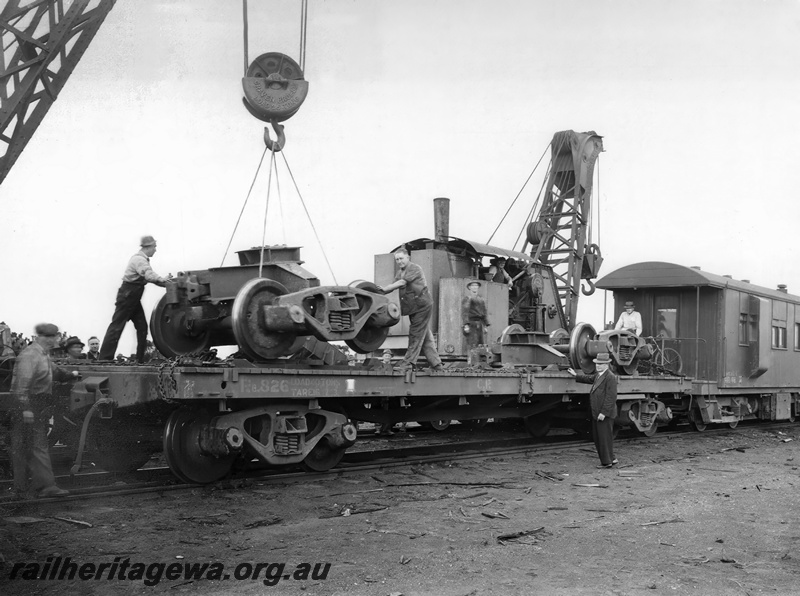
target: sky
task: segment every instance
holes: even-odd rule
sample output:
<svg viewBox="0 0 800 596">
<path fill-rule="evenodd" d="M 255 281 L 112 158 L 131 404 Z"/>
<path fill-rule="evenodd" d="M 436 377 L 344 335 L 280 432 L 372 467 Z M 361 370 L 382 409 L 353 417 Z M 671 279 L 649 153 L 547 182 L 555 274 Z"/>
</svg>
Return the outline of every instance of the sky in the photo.
<svg viewBox="0 0 800 596">
<path fill-rule="evenodd" d="M 558 2 L 533 0 L 310 0 L 305 69 L 310 94 L 297 113 L 287 122 L 284 154 L 321 241 L 321 249 L 280 155 L 267 218 L 267 243 L 302 245 L 305 266 L 327 284 L 373 278 L 373 255 L 387 252 L 407 240 L 433 236 L 433 198 L 451 198 L 451 236 L 486 242 L 557 130 L 595 131 L 605 139 L 595 196 L 592 237 L 606 258 L 600 276 L 632 263 L 649 260 L 675 262 L 772 288 L 787 283 L 790 293 L 800 294 L 800 274 L 794 258 L 800 207 L 794 184 L 800 134 L 800 2 L 741 0 L 566 0 Z M 106 332 L 125 265 L 145 233 L 159 240 L 152 266 L 160 275 L 220 266 L 229 240 L 233 251 L 260 245 L 268 192 L 268 160 L 261 170 L 235 235 L 234 229 L 264 149 L 263 124 L 242 107 L 243 44 L 242 5 L 238 0 L 119 0 L 46 117 L 0 188 L 0 319 L 27 335 L 44 320 L 84 339 Z M 249 57 L 280 51 L 299 61 L 300 4 L 297 0 L 249 0 Z M 491 243 L 512 249 L 542 182 L 530 184 Z M 603 327 L 604 291 L 581 300 L 577 319 Z M 143 301 L 148 316 L 164 290 L 150 285 Z M 118 351 L 133 353 L 136 339 L 129 324 Z M 237 263 L 232 251 L 224 262 Z"/>
</svg>

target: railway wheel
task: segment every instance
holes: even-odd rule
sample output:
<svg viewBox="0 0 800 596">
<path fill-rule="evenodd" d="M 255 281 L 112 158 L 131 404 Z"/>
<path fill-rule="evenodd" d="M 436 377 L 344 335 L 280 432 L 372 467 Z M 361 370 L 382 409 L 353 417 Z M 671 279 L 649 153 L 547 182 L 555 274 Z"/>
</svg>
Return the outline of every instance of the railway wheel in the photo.
<svg viewBox="0 0 800 596">
<path fill-rule="evenodd" d="M 728 424 L 731 429 L 736 429 L 738 425 L 739 421 L 737 420 L 738 421 L 729 422 Z"/>
<path fill-rule="evenodd" d="M 169 467 L 173 474 L 183 481 L 188 483 L 205 484 L 217 481 L 226 476 L 231 469 L 238 454 L 233 454 L 223 457 L 208 456 L 201 452 L 199 445 L 199 438 L 202 428 L 211 422 L 211 416 L 206 410 L 197 408 L 181 408 L 173 412 L 168 418 L 164 432 L 163 441 L 164 454 Z"/>
<path fill-rule="evenodd" d="M 700 413 L 694 411 L 689 413 L 689 421 L 692 427 L 698 432 L 702 432 L 706 430 L 707 424 L 703 422 Z"/>
<path fill-rule="evenodd" d="M 389 327 L 378 328 L 364 326 L 357 336 L 350 340 L 345 340 L 345 344 L 358 353 L 366 354 L 377 350 L 385 341 L 389 333 Z M 363 280 L 351 282 L 350 286 L 378 294 L 380 293 L 378 286 L 371 282 Z M 359 296 L 359 308 L 364 308 Z"/>
<path fill-rule="evenodd" d="M 594 339 L 596 332 L 593 326 L 587 323 L 580 323 L 575 326 L 570 336 L 569 351 L 569 357 L 572 367 L 577 370 L 581 370 L 585 374 L 593 374 L 596 370 L 596 366 L 594 362 L 594 356 L 590 355 L 587 346 L 588 342 Z"/>
<path fill-rule="evenodd" d="M 544 438 L 549 432 L 551 425 L 551 416 L 547 414 L 527 416 L 523 419 L 523 421 L 525 428 L 532 437 L 537 438 Z"/>
<path fill-rule="evenodd" d="M 420 426 L 438 431 L 443 431 L 447 429 L 451 424 L 451 420 L 434 420 L 432 421 L 427 421 L 419 422 Z"/>
<path fill-rule="evenodd" d="M 651 437 L 655 435 L 656 434 L 658 429 L 658 425 L 654 422 L 649 428 L 643 431 L 642 432 L 643 435 L 647 437 Z"/>
<path fill-rule="evenodd" d="M 186 317 L 187 313 L 176 305 L 168 303 L 166 294 L 158 302 L 151 315 L 150 328 L 154 344 L 161 354 L 170 358 L 203 351 L 211 346 L 211 335 L 208 330 L 198 333 L 193 331 L 191 323 Z"/>
<path fill-rule="evenodd" d="M 313 472 L 323 472 L 331 469 L 340 463 L 347 449 L 343 448 L 334 449 L 330 444 L 326 438 L 322 438 L 313 448 L 302 462 L 303 467 L 308 471 Z"/>
<path fill-rule="evenodd" d="M 277 298 L 288 293 L 286 287 L 275 281 L 262 278 L 255 278 L 244 284 L 237 294 L 232 307 L 233 330 L 237 343 L 243 352 L 254 360 L 267 360 L 277 358 L 289 354 L 296 338 L 296 334 L 287 332 L 269 332 L 262 329 L 261 322 L 263 318 L 262 311 L 263 307 L 273 305 Z"/>
</svg>

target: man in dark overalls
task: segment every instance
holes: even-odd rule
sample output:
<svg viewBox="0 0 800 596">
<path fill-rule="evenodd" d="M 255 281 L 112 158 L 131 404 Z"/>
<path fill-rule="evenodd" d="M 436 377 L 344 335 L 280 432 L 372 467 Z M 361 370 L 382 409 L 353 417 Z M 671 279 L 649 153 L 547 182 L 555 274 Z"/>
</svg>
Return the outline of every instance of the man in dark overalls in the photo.
<svg viewBox="0 0 800 596">
<path fill-rule="evenodd" d="M 407 351 L 402 360 L 393 370 L 405 371 L 413 366 L 421 351 L 434 371 L 444 370 L 429 326 L 432 315 L 433 301 L 427 286 L 423 271 L 419 265 L 410 262 L 410 256 L 406 248 L 400 248 L 394 253 L 395 261 L 398 266 L 394 282 L 381 289 L 387 294 L 395 289 L 399 289 L 400 297 L 401 314 L 409 316 L 410 325 Z"/>
<path fill-rule="evenodd" d="M 485 328 L 489 326 L 489 322 L 487 316 L 487 308 L 484 300 L 479 294 L 481 283 L 476 280 L 472 280 L 466 284 L 469 293 L 462 301 L 462 312 L 463 330 L 467 340 L 468 349 L 481 345 L 486 343 L 485 334 Z"/>
<path fill-rule="evenodd" d="M 151 236 L 143 236 L 141 240 L 141 250 L 131 257 L 124 273 L 122 283 L 116 298 L 115 311 L 100 348 L 99 360 L 114 360 L 120 337 L 127 322 L 132 320 L 137 334 L 137 344 L 136 359 L 138 363 L 143 363 L 146 349 L 148 329 L 146 317 L 141 304 L 141 300 L 146 284 L 151 283 L 163 287 L 172 276 L 162 277 L 153 271 L 149 262 L 151 257 L 155 254 L 157 246 L 155 239 Z"/>
</svg>

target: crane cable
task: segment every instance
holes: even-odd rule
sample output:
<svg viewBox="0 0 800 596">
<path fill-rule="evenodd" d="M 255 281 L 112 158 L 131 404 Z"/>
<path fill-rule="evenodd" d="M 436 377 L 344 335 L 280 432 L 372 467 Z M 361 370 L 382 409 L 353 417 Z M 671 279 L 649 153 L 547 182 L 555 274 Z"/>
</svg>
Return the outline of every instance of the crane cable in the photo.
<svg viewBox="0 0 800 596">
<path fill-rule="evenodd" d="M 486 244 L 490 244 L 493 238 L 506 218 L 516 202 L 519 198 L 544 157 L 547 153 L 550 146 L 549 142 L 542 155 L 515 197 L 495 229 L 490 236 Z"/>
<path fill-rule="evenodd" d="M 275 167 L 275 153 L 273 150 L 271 153 L 270 168 L 268 180 L 267 194 L 262 231 L 262 237 L 259 264 L 259 271 L 258 278 L 262 277 L 263 266 L 264 262 L 264 255 L 266 239 L 267 218 L 268 214 L 271 190 L 272 186 L 272 174 Z M 276 172 L 276 182 L 277 180 L 277 170 Z"/>
<path fill-rule="evenodd" d="M 305 64 L 307 41 L 308 0 L 302 0 L 301 7 L 300 41 L 299 58 L 299 64 L 302 71 L 305 72 Z M 248 47 L 249 44 L 248 39 L 249 30 L 248 13 L 248 7 L 247 0 L 243 0 L 243 35 L 244 57 L 244 73 L 246 77 L 249 66 Z"/>
<path fill-rule="evenodd" d="M 299 188 L 290 167 L 284 149 L 281 153 L 284 158 L 284 160 L 286 167 L 302 205 L 310 224 L 325 261 L 336 286 L 338 282 L 328 259 L 326 252 L 318 234 Z"/>
<path fill-rule="evenodd" d="M 246 206 L 251 194 L 263 162 L 265 156 L 268 149 L 266 146 L 260 160 L 246 197 L 228 244 L 224 253 L 220 267 L 224 266 L 224 262 L 227 255 L 240 222 Z"/>
<path fill-rule="evenodd" d="M 305 74 L 305 62 L 306 54 L 307 32 L 308 6 L 308 0 L 302 0 L 301 7 L 301 21 L 300 40 L 299 63 L 301 70 Z"/>
</svg>

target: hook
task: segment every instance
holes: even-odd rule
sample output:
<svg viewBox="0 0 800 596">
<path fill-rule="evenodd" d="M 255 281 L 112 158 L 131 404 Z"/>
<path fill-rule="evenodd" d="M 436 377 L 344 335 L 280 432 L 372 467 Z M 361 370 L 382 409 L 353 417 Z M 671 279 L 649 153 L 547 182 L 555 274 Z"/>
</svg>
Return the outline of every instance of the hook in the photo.
<svg viewBox="0 0 800 596">
<path fill-rule="evenodd" d="M 268 149 L 273 152 L 280 152 L 285 145 L 286 140 L 284 132 L 284 126 L 279 124 L 275 119 L 271 119 L 270 123 L 278 138 L 274 142 L 270 137 L 269 128 L 265 126 L 264 133 L 264 141 Z"/>
<path fill-rule="evenodd" d="M 592 281 L 587 279 L 588 280 L 583 280 L 588 284 L 589 288 L 588 291 L 585 286 L 581 287 L 583 295 L 588 296 L 593 295 L 596 289 L 595 285 Z"/>
</svg>

